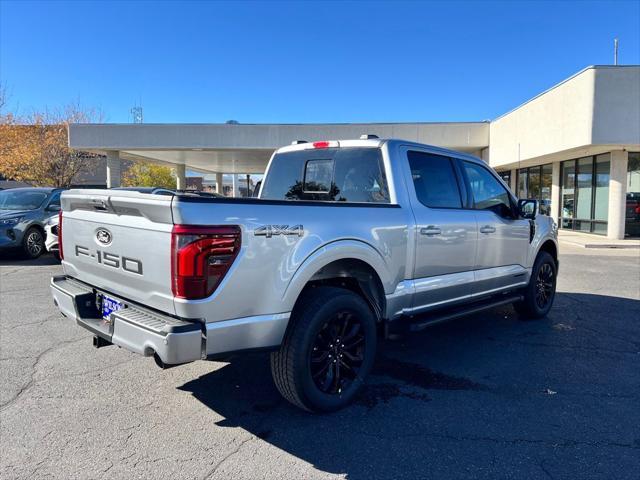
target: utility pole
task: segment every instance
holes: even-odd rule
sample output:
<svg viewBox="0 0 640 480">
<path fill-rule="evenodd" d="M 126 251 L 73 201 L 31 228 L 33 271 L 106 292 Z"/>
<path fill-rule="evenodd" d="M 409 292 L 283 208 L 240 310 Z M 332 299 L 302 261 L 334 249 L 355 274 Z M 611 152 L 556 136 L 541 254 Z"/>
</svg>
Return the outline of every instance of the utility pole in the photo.
<svg viewBox="0 0 640 480">
<path fill-rule="evenodd" d="M 614 65 L 618 65 L 618 38 L 615 38 L 614 41 Z"/>
</svg>

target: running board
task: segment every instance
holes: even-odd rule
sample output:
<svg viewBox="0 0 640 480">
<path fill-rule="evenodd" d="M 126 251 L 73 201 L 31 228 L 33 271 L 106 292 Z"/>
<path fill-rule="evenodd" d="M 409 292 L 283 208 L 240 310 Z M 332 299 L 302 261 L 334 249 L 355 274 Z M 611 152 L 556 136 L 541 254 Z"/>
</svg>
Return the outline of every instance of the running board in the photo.
<svg viewBox="0 0 640 480">
<path fill-rule="evenodd" d="M 510 295 L 505 297 L 494 297 L 484 301 L 449 309 L 445 311 L 428 314 L 428 312 L 420 316 L 424 318 L 417 321 L 411 321 L 408 326 L 408 330 L 413 332 L 422 330 L 430 326 L 489 309 L 508 304 L 523 300 L 523 295 Z"/>
</svg>

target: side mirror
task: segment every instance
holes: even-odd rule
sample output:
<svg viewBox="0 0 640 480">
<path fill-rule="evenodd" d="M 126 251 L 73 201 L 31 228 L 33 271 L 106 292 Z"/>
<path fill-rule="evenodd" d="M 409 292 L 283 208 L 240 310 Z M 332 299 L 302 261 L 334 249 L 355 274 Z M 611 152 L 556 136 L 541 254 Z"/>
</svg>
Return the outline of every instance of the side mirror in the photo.
<svg viewBox="0 0 640 480">
<path fill-rule="evenodd" d="M 534 199 L 522 199 L 518 201 L 518 212 L 521 218 L 528 219 L 535 219 L 538 209 L 538 201 Z"/>
<path fill-rule="evenodd" d="M 56 204 L 50 204 L 44 209 L 48 212 L 59 212 L 60 208 L 61 208 L 60 205 Z"/>
</svg>

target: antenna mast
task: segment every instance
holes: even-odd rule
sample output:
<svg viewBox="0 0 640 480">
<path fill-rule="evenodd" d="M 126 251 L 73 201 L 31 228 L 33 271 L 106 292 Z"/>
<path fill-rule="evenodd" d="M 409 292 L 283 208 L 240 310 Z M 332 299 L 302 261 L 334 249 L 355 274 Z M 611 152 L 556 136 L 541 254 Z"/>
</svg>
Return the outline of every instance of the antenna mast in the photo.
<svg viewBox="0 0 640 480">
<path fill-rule="evenodd" d="M 135 105 L 135 106 L 131 108 L 130 112 L 132 116 L 132 122 L 135 124 L 139 124 L 143 123 L 143 110 L 142 106 Z"/>
<path fill-rule="evenodd" d="M 618 38 L 615 38 L 614 41 L 614 65 L 618 65 Z"/>
</svg>

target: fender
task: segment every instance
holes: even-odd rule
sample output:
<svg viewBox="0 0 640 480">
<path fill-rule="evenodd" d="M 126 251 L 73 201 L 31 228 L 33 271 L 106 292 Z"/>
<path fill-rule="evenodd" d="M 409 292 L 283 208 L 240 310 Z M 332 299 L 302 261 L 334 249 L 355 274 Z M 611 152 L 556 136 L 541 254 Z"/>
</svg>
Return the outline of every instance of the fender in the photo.
<svg viewBox="0 0 640 480">
<path fill-rule="evenodd" d="M 297 299 L 305 286 L 317 271 L 329 264 L 338 260 L 349 259 L 361 260 L 371 266 L 377 273 L 387 294 L 395 290 L 397 282 L 383 256 L 373 247 L 369 244 L 359 240 L 349 239 L 347 240 L 337 240 L 321 246 L 308 256 L 299 267 L 292 277 L 283 294 L 282 298 L 283 306 L 287 311 L 291 311 Z"/>
<path fill-rule="evenodd" d="M 540 251 L 541 247 L 546 241 L 550 240 L 556 245 L 556 251 L 559 251 L 557 237 L 557 227 L 554 227 L 554 223 L 552 219 L 547 217 L 544 218 L 538 217 L 535 222 L 536 232 L 529 248 L 529 254 L 527 260 L 527 268 L 531 269 Z"/>
</svg>

